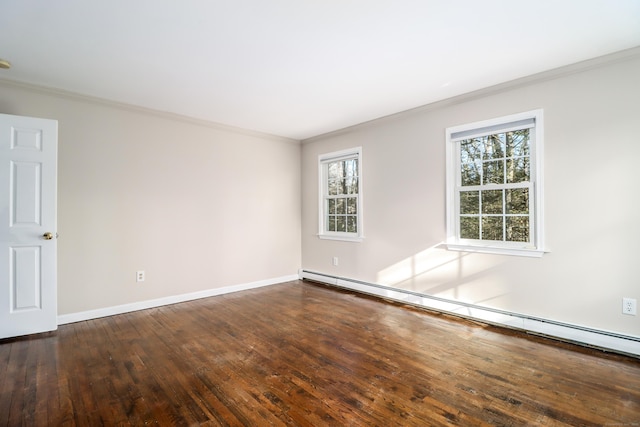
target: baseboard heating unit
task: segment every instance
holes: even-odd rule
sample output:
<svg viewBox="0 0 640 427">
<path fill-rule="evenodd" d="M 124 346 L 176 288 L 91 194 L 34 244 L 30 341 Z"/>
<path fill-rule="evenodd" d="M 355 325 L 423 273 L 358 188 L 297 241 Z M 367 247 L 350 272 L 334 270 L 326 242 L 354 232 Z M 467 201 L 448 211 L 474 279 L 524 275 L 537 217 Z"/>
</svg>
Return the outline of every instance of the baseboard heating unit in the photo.
<svg viewBox="0 0 640 427">
<path fill-rule="evenodd" d="M 628 335 L 540 318 L 533 317 L 516 313 L 414 292 L 382 285 L 301 269 L 299 273 L 300 279 L 313 281 L 383 298 L 465 318 L 479 321 L 489 324 L 521 330 L 528 333 L 544 336 L 587 346 L 640 358 L 640 337 Z"/>
</svg>

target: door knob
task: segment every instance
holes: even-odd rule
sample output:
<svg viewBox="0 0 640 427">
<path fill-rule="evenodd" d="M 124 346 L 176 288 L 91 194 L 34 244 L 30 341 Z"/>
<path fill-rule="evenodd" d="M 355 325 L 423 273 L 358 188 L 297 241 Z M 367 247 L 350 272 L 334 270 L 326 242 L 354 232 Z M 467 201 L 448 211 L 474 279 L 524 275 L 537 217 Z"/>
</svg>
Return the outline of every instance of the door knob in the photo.
<svg viewBox="0 0 640 427">
<path fill-rule="evenodd" d="M 52 240 L 54 236 L 53 233 L 49 232 L 45 232 L 42 237 L 46 240 Z"/>
</svg>

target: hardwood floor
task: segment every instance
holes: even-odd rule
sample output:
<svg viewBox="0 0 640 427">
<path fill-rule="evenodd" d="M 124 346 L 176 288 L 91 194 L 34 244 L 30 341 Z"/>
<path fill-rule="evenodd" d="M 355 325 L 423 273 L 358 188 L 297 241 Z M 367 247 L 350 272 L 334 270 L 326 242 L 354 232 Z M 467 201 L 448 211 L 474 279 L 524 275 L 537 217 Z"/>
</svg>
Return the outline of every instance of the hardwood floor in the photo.
<svg viewBox="0 0 640 427">
<path fill-rule="evenodd" d="M 298 281 L 116 316 L 61 326 L 58 332 L 0 341 L 0 425 L 18 426 L 179 425 L 410 426 L 459 425 L 640 426 L 640 360 L 587 349 L 428 312 L 314 284 Z"/>
</svg>

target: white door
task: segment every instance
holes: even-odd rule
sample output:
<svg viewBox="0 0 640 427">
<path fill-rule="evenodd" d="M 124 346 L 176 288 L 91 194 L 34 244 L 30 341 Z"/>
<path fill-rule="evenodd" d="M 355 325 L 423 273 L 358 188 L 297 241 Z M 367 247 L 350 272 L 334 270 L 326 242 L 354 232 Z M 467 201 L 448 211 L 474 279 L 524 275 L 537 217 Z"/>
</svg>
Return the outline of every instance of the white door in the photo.
<svg viewBox="0 0 640 427">
<path fill-rule="evenodd" d="M 57 121 L 0 114 L 0 338 L 50 331 L 57 329 L 56 231 L 57 125 Z"/>
</svg>

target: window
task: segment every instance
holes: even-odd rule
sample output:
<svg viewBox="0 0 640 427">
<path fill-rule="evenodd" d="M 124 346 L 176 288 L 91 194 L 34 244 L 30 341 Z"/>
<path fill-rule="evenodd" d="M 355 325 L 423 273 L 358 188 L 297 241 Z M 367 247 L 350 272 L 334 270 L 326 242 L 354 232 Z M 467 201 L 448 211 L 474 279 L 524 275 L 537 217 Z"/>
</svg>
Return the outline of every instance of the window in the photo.
<svg viewBox="0 0 640 427">
<path fill-rule="evenodd" d="M 319 155 L 320 194 L 319 237 L 329 239 L 358 241 L 362 239 L 362 187 L 361 148 Z"/>
<path fill-rule="evenodd" d="M 529 112 L 447 129 L 447 242 L 449 249 L 499 253 L 512 255 L 541 256 L 543 252 L 542 239 L 542 110 Z"/>
</svg>

